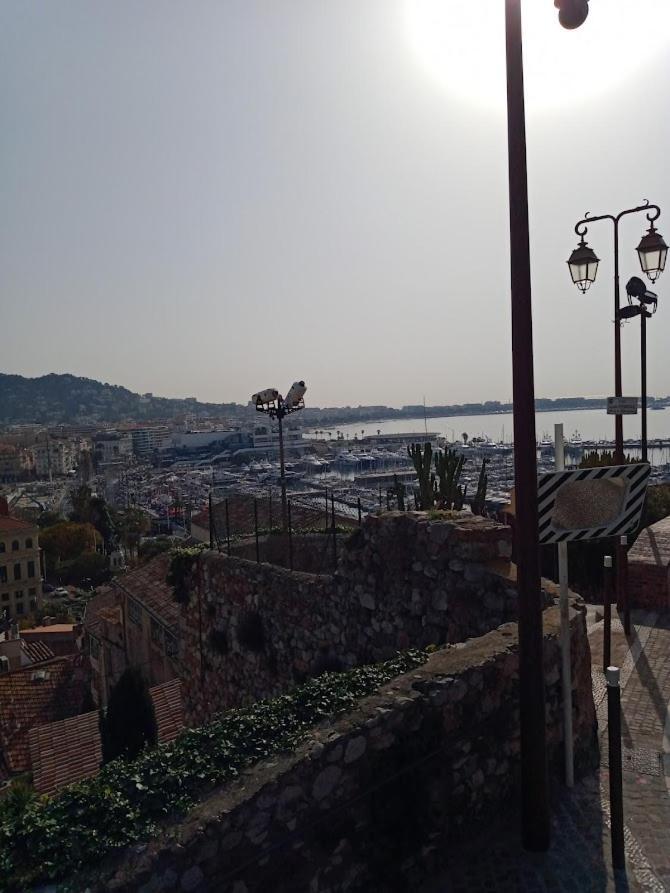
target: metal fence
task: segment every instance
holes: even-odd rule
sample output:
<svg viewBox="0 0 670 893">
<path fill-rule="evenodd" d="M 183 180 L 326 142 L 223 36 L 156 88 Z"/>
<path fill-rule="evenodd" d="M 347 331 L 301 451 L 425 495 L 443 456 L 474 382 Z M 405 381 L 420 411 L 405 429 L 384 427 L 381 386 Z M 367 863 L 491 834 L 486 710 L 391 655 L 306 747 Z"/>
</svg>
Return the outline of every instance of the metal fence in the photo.
<svg viewBox="0 0 670 893">
<path fill-rule="evenodd" d="M 297 566 L 320 572 L 332 569 L 337 564 L 338 540 L 362 524 L 363 511 L 360 499 L 354 501 L 337 495 L 332 489 L 314 493 L 292 494 L 287 500 L 286 525 L 283 524 L 281 496 L 278 490 L 270 491 L 264 496 L 237 493 L 221 498 L 210 496 L 209 513 L 210 547 L 227 553 L 283 565 L 293 569 Z M 298 540 L 301 546 L 298 560 L 296 555 Z"/>
</svg>

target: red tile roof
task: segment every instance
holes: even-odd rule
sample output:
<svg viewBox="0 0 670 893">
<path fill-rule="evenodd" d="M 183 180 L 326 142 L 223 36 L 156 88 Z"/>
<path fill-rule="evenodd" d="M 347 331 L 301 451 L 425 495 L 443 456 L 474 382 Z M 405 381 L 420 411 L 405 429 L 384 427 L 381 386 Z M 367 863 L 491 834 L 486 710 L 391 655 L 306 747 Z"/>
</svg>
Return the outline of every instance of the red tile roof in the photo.
<svg viewBox="0 0 670 893">
<path fill-rule="evenodd" d="M 98 712 L 92 712 L 33 728 L 28 735 L 34 787 L 38 792 L 48 794 L 65 785 L 96 775 L 100 767 L 102 758 Z M 180 679 L 174 679 L 149 690 L 155 709 L 159 743 L 164 744 L 176 738 L 184 725 Z"/>
<path fill-rule="evenodd" d="M 109 618 L 109 611 L 119 607 L 121 600 L 121 595 L 119 590 L 111 586 L 106 586 L 98 589 L 95 596 L 86 604 L 83 622 L 84 628 L 88 633 L 97 637 L 101 635 L 103 621 Z"/>
<path fill-rule="evenodd" d="M 24 654 L 31 664 L 37 663 L 53 659 L 55 655 L 51 648 L 45 643 L 41 641 L 28 641 L 21 637 L 21 647 Z"/>
<path fill-rule="evenodd" d="M 23 530 L 35 530 L 37 529 L 36 525 L 14 517 L 0 515 L 0 533 L 4 531 Z"/>
<path fill-rule="evenodd" d="M 180 611 L 174 596 L 173 588 L 167 581 L 171 557 L 167 554 L 161 554 L 137 569 L 114 579 L 113 585 L 140 602 L 168 628 L 174 628 L 178 626 Z"/>
<path fill-rule="evenodd" d="M 33 728 L 28 735 L 34 787 L 38 793 L 50 793 L 63 786 L 96 775 L 100 767 L 102 758 L 98 711 L 87 713 Z"/>
<path fill-rule="evenodd" d="M 86 675 L 81 658 L 64 657 L 0 675 L 0 750 L 9 769 L 13 772 L 26 771 L 30 766 L 28 732 L 33 728 L 77 713 L 82 703 L 86 686 Z"/>
<path fill-rule="evenodd" d="M 181 681 L 176 678 L 163 684 L 153 687 L 149 690 L 154 705 L 158 730 L 158 743 L 166 743 L 175 739 L 184 726 L 184 715 L 181 691 Z"/>
</svg>

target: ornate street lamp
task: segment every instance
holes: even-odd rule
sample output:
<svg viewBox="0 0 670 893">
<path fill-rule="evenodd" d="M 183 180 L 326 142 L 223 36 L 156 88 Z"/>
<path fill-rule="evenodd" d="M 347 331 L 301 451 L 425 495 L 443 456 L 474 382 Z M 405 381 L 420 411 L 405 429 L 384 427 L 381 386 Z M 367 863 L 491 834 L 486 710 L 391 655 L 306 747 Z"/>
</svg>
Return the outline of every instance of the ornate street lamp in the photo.
<svg viewBox="0 0 670 893">
<path fill-rule="evenodd" d="M 621 211 L 616 215 L 607 214 L 592 216 L 588 213 L 575 225 L 575 231 L 580 238 L 579 246 L 572 254 L 568 262 L 572 280 L 583 293 L 588 289 L 595 279 L 598 263 L 598 258 L 584 241 L 589 226 L 595 222 L 607 220 L 613 223 L 614 282 L 614 336 L 615 396 L 620 397 L 622 393 L 621 350 L 621 330 L 619 270 L 619 223 L 624 216 L 645 212 L 650 225 L 648 233 L 643 237 L 637 250 L 643 270 L 653 282 L 658 277 L 664 268 L 667 256 L 667 247 L 661 235 L 655 230 L 654 222 L 661 214 L 660 208 L 646 201 L 643 205 Z M 623 423 L 621 414 L 616 414 L 615 419 L 615 464 L 623 464 L 624 459 L 623 446 Z"/>
<path fill-rule="evenodd" d="M 584 293 L 589 289 L 591 285 L 595 280 L 598 268 L 599 260 L 594 251 L 590 248 L 582 237 L 577 248 L 573 250 L 567 262 L 573 283 Z"/>
<path fill-rule="evenodd" d="M 645 273 L 652 283 L 656 281 L 658 277 L 663 271 L 665 267 L 668 251 L 668 247 L 662 236 L 655 228 L 652 221 L 649 230 L 642 238 L 637 248 L 638 255 L 640 260 L 641 269 Z"/>
</svg>

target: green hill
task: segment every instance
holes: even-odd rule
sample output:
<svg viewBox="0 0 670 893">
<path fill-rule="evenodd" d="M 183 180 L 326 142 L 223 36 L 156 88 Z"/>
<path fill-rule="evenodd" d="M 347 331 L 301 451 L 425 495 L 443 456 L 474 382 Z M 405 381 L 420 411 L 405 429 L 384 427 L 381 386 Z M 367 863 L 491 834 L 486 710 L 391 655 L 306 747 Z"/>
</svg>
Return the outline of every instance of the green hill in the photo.
<svg viewBox="0 0 670 893">
<path fill-rule="evenodd" d="M 146 420 L 167 419 L 183 413 L 195 416 L 238 414 L 242 408 L 235 403 L 223 404 L 202 403 L 193 398 L 179 399 L 155 397 L 150 394 L 140 395 L 125 388 L 67 374 L 50 374 L 36 378 L 0 373 L 0 424 L 41 423 L 56 424 L 60 423 L 113 422 L 127 419 Z"/>
</svg>

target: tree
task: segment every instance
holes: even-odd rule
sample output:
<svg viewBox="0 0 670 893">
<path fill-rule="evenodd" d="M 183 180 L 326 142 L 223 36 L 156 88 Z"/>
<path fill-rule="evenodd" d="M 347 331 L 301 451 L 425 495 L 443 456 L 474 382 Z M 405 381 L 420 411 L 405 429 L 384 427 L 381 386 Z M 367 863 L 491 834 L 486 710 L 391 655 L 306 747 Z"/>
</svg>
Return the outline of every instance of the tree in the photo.
<svg viewBox="0 0 670 893">
<path fill-rule="evenodd" d="M 156 746 L 158 737 L 155 711 L 145 678 L 138 667 L 128 667 L 112 689 L 106 713 L 100 718 L 103 758 L 103 764 L 120 757 L 131 760 L 135 758 L 147 747 Z"/>
<path fill-rule="evenodd" d="M 150 529 L 150 522 L 146 513 L 140 509 L 134 508 L 130 508 L 115 514 L 115 525 L 121 542 L 129 552 L 131 556 L 137 553 L 140 540 Z"/>
<path fill-rule="evenodd" d="M 48 566 L 53 568 L 61 562 L 74 560 L 87 551 L 95 552 L 100 537 L 93 525 L 63 521 L 42 531 L 40 535 L 40 545 L 44 551 Z"/>
</svg>

